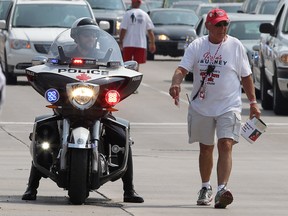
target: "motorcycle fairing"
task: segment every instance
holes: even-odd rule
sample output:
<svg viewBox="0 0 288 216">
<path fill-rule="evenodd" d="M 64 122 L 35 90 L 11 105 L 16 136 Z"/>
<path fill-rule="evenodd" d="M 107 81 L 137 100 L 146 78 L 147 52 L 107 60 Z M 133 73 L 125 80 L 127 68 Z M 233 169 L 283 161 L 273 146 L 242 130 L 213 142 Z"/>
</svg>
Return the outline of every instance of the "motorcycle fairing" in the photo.
<svg viewBox="0 0 288 216">
<path fill-rule="evenodd" d="M 69 152 L 69 148 L 82 148 L 91 149 L 92 153 L 92 162 L 91 167 L 92 171 L 91 180 L 91 189 L 96 189 L 108 181 L 113 181 L 119 179 L 123 174 L 127 166 L 129 146 L 130 144 L 130 132 L 129 123 L 126 119 L 117 118 L 113 119 L 107 116 L 100 121 L 96 121 L 91 129 L 92 133 L 87 129 L 80 127 L 76 128 L 69 132 L 71 125 L 67 119 L 62 119 L 58 116 L 45 116 L 45 117 L 37 119 L 34 124 L 31 143 L 31 153 L 33 158 L 33 162 L 36 168 L 44 175 L 49 177 L 59 185 L 65 187 L 64 183 L 59 181 L 63 181 L 67 178 L 60 176 L 68 173 L 67 166 L 67 159 Z M 121 128 L 125 131 L 126 142 L 125 143 L 123 155 L 124 155 L 122 164 L 115 169 L 115 170 L 104 175 L 102 173 L 104 167 L 99 166 L 100 153 L 97 147 L 99 146 L 101 141 L 100 137 L 103 126 L 108 127 L 114 125 Z M 38 147 L 39 142 L 37 139 L 37 129 L 43 125 L 48 125 L 54 122 L 61 122 L 62 142 L 61 144 L 59 139 L 58 147 L 53 150 L 57 150 L 57 152 L 47 152 L 47 156 L 54 154 L 54 159 L 57 158 L 59 168 L 59 172 L 53 172 L 53 166 L 56 166 L 55 161 L 47 166 L 47 164 L 43 165 L 39 157 L 42 150 Z M 109 164 L 109 158 L 106 158 L 105 169 L 110 165 L 113 166 L 113 164 Z M 80 139 L 87 143 L 84 145 L 77 143 Z M 69 139 L 69 137 L 75 137 L 74 138 Z M 71 141 L 74 140 L 74 145 Z"/>
<path fill-rule="evenodd" d="M 77 68 L 72 68 L 67 65 L 51 65 L 53 64 L 46 63 L 46 64 L 30 67 L 26 69 L 26 74 L 28 74 L 33 77 L 34 76 L 38 76 L 42 74 L 43 73 L 50 73 L 62 75 L 78 81 L 92 81 L 96 79 L 100 79 L 104 77 L 118 76 L 123 77 L 131 78 L 135 77 L 140 76 L 143 74 L 141 73 L 133 70 L 127 69 L 123 66 L 121 66 L 117 68 L 102 68 L 98 69 L 96 68 L 89 69 Z M 85 80 L 81 79 L 81 78 L 82 73 L 86 76 Z"/>
</svg>

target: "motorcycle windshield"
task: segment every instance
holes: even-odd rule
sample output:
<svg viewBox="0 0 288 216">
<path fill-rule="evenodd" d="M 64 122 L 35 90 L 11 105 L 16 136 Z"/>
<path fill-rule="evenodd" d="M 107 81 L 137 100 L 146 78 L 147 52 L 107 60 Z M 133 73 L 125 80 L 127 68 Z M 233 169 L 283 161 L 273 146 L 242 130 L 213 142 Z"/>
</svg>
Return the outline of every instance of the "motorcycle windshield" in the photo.
<svg viewBox="0 0 288 216">
<path fill-rule="evenodd" d="M 121 65 L 123 65 L 123 61 L 120 49 L 116 41 L 110 34 L 96 26 L 86 26 L 76 29 L 69 29 L 64 31 L 55 39 L 50 48 L 49 55 L 50 58 L 65 59 L 65 60 L 69 59 L 78 58 L 93 59 L 97 62 L 105 63 L 112 62 L 117 62 Z"/>
</svg>

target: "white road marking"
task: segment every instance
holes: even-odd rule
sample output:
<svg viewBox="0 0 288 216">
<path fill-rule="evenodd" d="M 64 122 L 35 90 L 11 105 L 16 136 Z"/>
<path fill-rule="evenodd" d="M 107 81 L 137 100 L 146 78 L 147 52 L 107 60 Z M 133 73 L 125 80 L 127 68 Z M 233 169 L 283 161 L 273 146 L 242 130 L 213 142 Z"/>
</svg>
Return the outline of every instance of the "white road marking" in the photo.
<svg viewBox="0 0 288 216">
<path fill-rule="evenodd" d="M 153 87 L 150 85 L 145 83 L 141 83 L 141 85 L 146 87 L 149 88 L 150 88 L 160 93 L 161 94 L 165 95 L 166 96 L 171 97 L 168 92 L 166 92 L 157 88 Z M 180 101 L 184 103 L 188 104 L 190 103 L 186 100 L 188 99 L 183 100 L 185 99 L 180 98 Z"/>
<path fill-rule="evenodd" d="M 163 122 L 159 123 L 153 122 L 130 122 L 131 125 L 140 126 L 185 126 L 188 124 L 186 123 L 181 123 Z M 33 122 L 0 122 L 0 126 L 3 125 L 32 125 L 35 123 Z M 276 123 L 272 122 L 274 123 L 266 123 L 267 126 L 288 126 L 288 123 Z"/>
</svg>

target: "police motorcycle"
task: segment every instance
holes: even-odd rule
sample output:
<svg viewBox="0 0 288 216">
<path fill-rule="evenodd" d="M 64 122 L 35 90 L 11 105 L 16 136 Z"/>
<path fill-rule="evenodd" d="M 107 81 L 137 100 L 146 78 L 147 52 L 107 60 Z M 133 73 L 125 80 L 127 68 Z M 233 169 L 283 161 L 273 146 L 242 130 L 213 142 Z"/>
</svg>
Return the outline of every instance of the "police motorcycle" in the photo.
<svg viewBox="0 0 288 216">
<path fill-rule="evenodd" d="M 122 177 L 127 168 L 128 148 L 133 142 L 130 137 L 130 126 L 127 120 L 111 115 L 116 110 L 115 105 L 134 93 L 142 81 L 142 74 L 136 71 L 137 65 L 136 61 L 123 62 L 118 44 L 112 36 L 97 26 L 83 26 L 82 30 L 86 28 L 94 31 L 95 42 L 93 56 L 85 57 L 76 55 L 74 51 L 78 44 L 75 38 L 79 30 L 73 27 L 61 33 L 55 40 L 51 46 L 48 57 L 37 57 L 32 60 L 32 67 L 26 68 L 26 75 L 31 86 L 50 103 L 46 106 L 53 110 L 53 115 L 36 116 L 32 134 L 30 134 L 31 144 L 30 149 L 34 166 L 46 177 L 50 178 L 61 188 L 67 190 L 71 203 L 76 205 L 83 204 L 88 197 L 90 191 L 95 190 L 109 181 L 114 181 Z M 122 130 L 125 135 L 125 145 L 108 143 L 105 139 L 107 129 L 113 130 L 116 128 Z"/>
</svg>

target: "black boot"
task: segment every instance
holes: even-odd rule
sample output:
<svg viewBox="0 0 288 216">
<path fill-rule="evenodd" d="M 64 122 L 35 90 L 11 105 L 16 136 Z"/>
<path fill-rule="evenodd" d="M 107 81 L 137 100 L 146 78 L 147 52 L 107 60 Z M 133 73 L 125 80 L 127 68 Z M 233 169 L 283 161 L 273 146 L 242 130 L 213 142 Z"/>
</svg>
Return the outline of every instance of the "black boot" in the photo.
<svg viewBox="0 0 288 216">
<path fill-rule="evenodd" d="M 136 203 L 143 203 L 144 201 L 144 199 L 135 192 L 133 184 L 133 165 L 131 148 L 129 146 L 129 152 L 127 165 L 127 169 L 125 173 L 122 178 L 123 184 L 124 193 L 124 197 L 123 201 L 125 202 Z"/>
<path fill-rule="evenodd" d="M 37 190 L 37 189 L 39 186 L 39 182 L 41 178 L 41 174 L 32 163 L 29 179 L 28 186 L 25 192 L 22 197 L 22 200 L 36 200 Z"/>
</svg>

